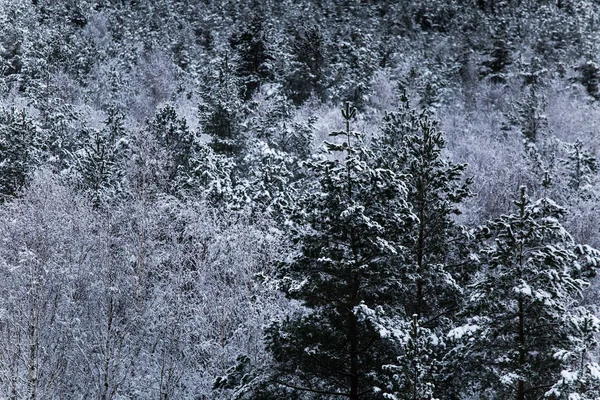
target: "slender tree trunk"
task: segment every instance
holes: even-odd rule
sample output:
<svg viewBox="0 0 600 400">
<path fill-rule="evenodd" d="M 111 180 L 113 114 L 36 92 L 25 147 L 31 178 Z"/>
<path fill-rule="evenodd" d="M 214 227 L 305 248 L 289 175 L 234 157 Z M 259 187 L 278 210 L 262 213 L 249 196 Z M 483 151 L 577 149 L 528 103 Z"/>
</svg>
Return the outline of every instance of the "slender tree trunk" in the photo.
<svg viewBox="0 0 600 400">
<path fill-rule="evenodd" d="M 352 311 L 350 319 L 350 375 L 350 391 L 349 400 L 358 400 L 358 388 L 359 384 L 358 373 L 359 369 L 358 364 L 358 351 L 357 324 L 356 317 Z"/>
<path fill-rule="evenodd" d="M 101 396 L 101 400 L 105 400 L 109 398 L 110 376 L 111 346 L 112 334 L 113 312 L 113 299 L 111 294 L 109 299 L 107 321 L 106 333 L 105 350 L 104 369 L 103 374 L 103 387 Z"/>
<path fill-rule="evenodd" d="M 518 312 L 519 324 L 518 328 L 519 352 L 519 366 L 522 367 L 525 365 L 525 344 L 524 321 L 524 306 L 522 297 L 519 297 L 518 304 Z M 519 380 L 518 385 L 517 400 L 525 400 L 525 383 L 523 380 Z"/>
<path fill-rule="evenodd" d="M 359 379 L 358 340 L 358 321 L 353 309 L 356 305 L 359 286 L 359 278 L 356 274 L 353 278 L 352 287 L 352 296 L 351 303 L 352 305 L 348 311 L 349 313 L 349 330 L 350 356 L 350 391 L 349 400 L 358 400 L 359 396 Z"/>
<path fill-rule="evenodd" d="M 32 310 L 32 320 L 29 327 L 29 354 L 28 377 L 28 400 L 35 400 L 37 396 L 37 369 L 36 364 L 38 346 L 37 339 L 37 330 L 35 324 L 35 312 L 36 311 Z"/>
<path fill-rule="evenodd" d="M 350 296 L 350 302 L 348 311 L 349 323 L 349 329 L 348 336 L 350 347 L 350 389 L 349 400 L 358 400 L 359 396 L 359 379 L 358 340 L 358 323 L 357 318 L 354 312 L 354 307 L 358 306 L 359 302 L 359 298 L 360 276 L 358 271 L 352 271 L 350 286 L 351 291 Z M 346 122 L 346 131 L 348 150 L 348 155 L 351 147 L 350 120 L 354 115 L 356 109 L 350 110 L 350 102 L 345 102 L 345 110 L 341 110 Z M 347 178 L 347 195 L 350 200 L 352 197 L 352 183 L 350 170 L 350 166 L 346 162 Z M 358 253 L 355 246 L 356 240 L 355 232 L 351 230 L 350 234 L 355 267 L 359 264 L 357 259 Z"/>
<path fill-rule="evenodd" d="M 425 234 L 424 229 L 424 206 L 422 203 L 419 212 L 419 226 L 418 239 L 416 253 L 417 272 L 418 274 L 417 282 L 416 305 L 414 312 L 419 318 L 421 317 L 423 302 L 423 279 L 424 267 L 423 263 L 424 249 Z"/>
<path fill-rule="evenodd" d="M 29 346 L 28 363 L 27 394 L 27 398 L 30 400 L 36 400 L 37 396 L 38 376 L 38 363 L 39 340 L 39 311 L 37 283 L 34 283 L 32 289 L 32 302 L 30 307 L 30 311 L 28 331 Z"/>
<path fill-rule="evenodd" d="M 521 370 L 526 362 L 525 333 L 525 315 L 523 295 L 519 293 L 518 300 L 518 338 L 519 366 Z M 519 281 L 523 279 L 523 271 L 522 267 L 524 262 L 523 245 L 522 243 L 519 249 L 518 272 Z M 518 381 L 517 396 L 517 400 L 525 400 L 525 381 L 521 379 Z M 521 208 L 521 218 L 524 218 L 525 213 L 524 202 Z M 524 191 L 520 198 L 524 199 Z"/>
<path fill-rule="evenodd" d="M 418 218 L 418 225 L 417 240 L 415 252 L 415 259 L 417 270 L 417 289 L 414 309 L 411 310 L 411 314 L 416 314 L 418 318 L 421 318 L 423 311 L 424 296 L 423 292 L 424 280 L 423 275 L 425 271 L 424 259 L 425 253 L 425 242 L 426 234 L 425 229 L 426 211 L 427 205 L 426 201 L 427 197 L 427 183 L 423 177 L 417 177 L 415 184 L 416 193 L 415 194 L 415 207 Z M 429 142 L 429 137 L 425 131 L 423 139 L 425 147 Z"/>
</svg>

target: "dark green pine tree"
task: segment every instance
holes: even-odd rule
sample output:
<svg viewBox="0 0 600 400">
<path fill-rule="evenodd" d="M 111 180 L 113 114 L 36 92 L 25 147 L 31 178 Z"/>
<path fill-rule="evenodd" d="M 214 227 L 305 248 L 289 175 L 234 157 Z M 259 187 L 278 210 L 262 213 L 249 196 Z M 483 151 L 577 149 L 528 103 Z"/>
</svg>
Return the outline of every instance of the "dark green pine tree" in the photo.
<svg viewBox="0 0 600 400">
<path fill-rule="evenodd" d="M 267 40 L 263 17 L 258 13 L 253 14 L 249 22 L 241 31 L 234 34 L 229 40 L 231 48 L 234 50 L 237 56 L 237 62 L 236 75 L 240 77 L 244 83 L 245 89 L 243 95 L 243 100 L 249 100 L 254 94 L 263 82 L 269 81 L 274 77 L 273 64 L 274 59 L 269 50 Z"/>
<path fill-rule="evenodd" d="M 509 27 L 507 21 L 503 19 L 499 19 L 495 24 L 497 27 L 492 34 L 493 46 L 489 51 L 489 58 L 482 63 L 482 70 L 481 72 L 483 77 L 489 77 L 490 81 L 497 84 L 505 83 L 507 78 L 507 69 L 512 63 L 512 56 L 511 58 L 512 48 L 508 32 Z"/>
<path fill-rule="evenodd" d="M 353 102 L 360 109 L 364 108 L 371 88 L 370 81 L 378 65 L 378 56 L 375 50 L 370 44 L 374 40 L 372 34 L 353 25 L 340 25 L 333 34 L 337 39 L 330 43 L 327 51 L 328 55 L 327 86 L 327 94 L 330 98 Z"/>
<path fill-rule="evenodd" d="M 382 366 L 394 362 L 395 348 L 392 341 L 386 340 L 368 318 L 361 318 L 359 309 L 379 309 L 385 312 L 399 307 L 398 303 L 402 270 L 396 266 L 402 263 L 404 250 L 401 243 L 407 232 L 407 223 L 414 218 L 406 202 L 406 188 L 401 175 L 376 163 L 374 154 L 362 143 L 362 135 L 350 130 L 350 123 L 356 111 L 347 104 L 342 114 L 346 120 L 346 132 L 333 132 L 331 136 L 344 138 L 342 143 L 325 143 L 326 152 L 319 160 L 309 162 L 308 166 L 313 175 L 313 183 L 300 197 L 290 220 L 294 242 L 298 244 L 298 251 L 285 260 L 281 268 L 282 282 L 289 297 L 299 301 L 306 307 L 304 312 L 272 325 L 267 331 L 267 344 L 276 361 L 267 388 L 281 398 L 324 399 L 337 399 L 343 397 L 353 400 L 383 398 L 382 392 L 374 389 L 382 384 L 380 380 Z"/>
<path fill-rule="evenodd" d="M 294 28 L 290 46 L 291 58 L 285 80 L 286 91 L 288 96 L 295 104 L 299 105 L 303 103 L 313 95 L 320 99 L 324 99 L 325 93 L 325 40 L 320 28 L 316 25 L 306 27 Z"/>
<path fill-rule="evenodd" d="M 533 143 L 539 140 L 542 135 L 545 131 L 547 126 L 547 119 L 545 114 L 547 103 L 544 97 L 539 94 L 539 87 L 536 83 L 529 85 L 529 93 L 523 100 L 516 103 L 514 115 L 509 116 L 509 120 L 519 126 L 524 139 L 528 142 Z"/>
<path fill-rule="evenodd" d="M 418 112 L 411 108 L 407 96 L 402 94 L 399 110 L 385 115 L 381 135 L 375 141 L 375 146 L 380 162 L 383 166 L 403 175 L 408 189 L 407 201 L 416 217 L 403 239 L 403 244 L 407 250 L 406 262 L 396 267 L 402 271 L 401 280 L 404 290 L 400 293 L 404 316 L 416 316 L 419 329 L 428 331 L 432 335 L 442 338 L 451 327 L 462 302 L 463 286 L 468 280 L 472 271 L 467 260 L 465 252 L 467 241 L 464 229 L 455 222 L 456 215 L 460 214 L 460 205 L 469 194 L 470 179 L 464 177 L 466 165 L 452 163 L 443 157 L 442 153 L 445 147 L 445 141 L 436 121 L 425 112 Z M 392 380 L 397 398 L 417 399 L 424 393 L 447 394 L 451 392 L 449 380 L 453 374 L 452 368 L 445 370 L 441 362 L 445 358 L 444 345 L 422 348 L 431 356 L 426 374 L 419 375 L 420 382 L 415 377 L 398 375 L 397 369 L 392 368 L 397 377 Z M 402 345 L 403 350 L 395 364 L 402 366 L 417 363 L 413 354 Z M 406 387 L 410 389 L 405 398 L 400 394 Z M 427 336 L 420 340 L 429 340 Z"/>
<path fill-rule="evenodd" d="M 17 196 L 27 181 L 28 175 L 33 169 L 35 161 L 35 150 L 36 130 L 35 126 L 24 111 L 10 110 L 0 110 L 0 203 L 10 198 Z"/>
<path fill-rule="evenodd" d="M 5 28 L 5 33 L 0 41 L 0 74 L 6 77 L 10 77 L 12 75 L 20 74 L 23 67 L 23 60 L 22 39 L 16 30 L 12 32 Z"/>
<path fill-rule="evenodd" d="M 585 88 L 588 94 L 595 100 L 600 100 L 600 68 L 595 61 L 596 60 L 591 59 L 580 65 L 578 68 L 580 75 L 578 80 Z"/>
<path fill-rule="evenodd" d="M 214 208 L 229 210 L 242 208 L 246 203 L 246 198 L 244 195 L 244 188 L 237 184 L 235 164 L 230 158 L 216 153 L 212 148 L 207 145 L 201 145 L 194 149 L 194 154 L 190 161 L 191 171 L 185 182 L 182 182 L 181 188 L 189 195 L 206 199 Z"/>
<path fill-rule="evenodd" d="M 524 65 L 521 75 L 523 78 L 524 88 L 528 88 L 528 93 L 521 101 L 517 101 L 512 111 L 507 114 L 507 118 L 508 122 L 520 128 L 521 133 L 526 141 L 529 148 L 533 150 L 532 144 L 538 141 L 545 132 L 547 127 L 547 119 L 545 114 L 547 105 L 547 102 L 540 89 L 544 88 L 544 76 L 548 71 L 541 66 L 541 62 L 537 57 L 533 57 L 529 63 Z"/>
<path fill-rule="evenodd" d="M 409 234 L 405 236 L 403 243 L 410 253 L 409 262 L 405 265 L 404 284 L 411 289 L 404 293 L 404 304 L 407 315 L 418 315 L 421 325 L 427 328 L 443 325 L 457 309 L 461 289 L 459 283 L 468 277 L 468 272 L 459 261 L 462 230 L 455 222 L 454 217 L 460 213 L 460 204 L 469 194 L 470 179 L 463 178 L 466 165 L 452 163 L 443 157 L 442 152 L 445 147 L 445 141 L 436 121 L 425 112 L 420 113 L 411 108 L 407 97 L 403 94 L 398 112 L 386 113 L 380 137 L 376 139 L 375 144 L 381 164 L 390 169 L 406 176 L 405 181 L 409 191 L 407 199 L 417 218 L 411 225 Z"/>
<path fill-rule="evenodd" d="M 444 392 L 445 396 L 437 397 L 435 393 L 436 388 L 434 376 L 438 367 L 437 353 L 440 347 L 444 347 L 444 342 L 431 330 L 420 326 L 417 314 L 413 315 L 410 321 L 403 314 L 390 318 L 382 316 L 380 310 L 364 310 L 366 318 L 373 322 L 380 330 L 381 334 L 392 338 L 396 341 L 399 354 L 395 363 L 385 365 L 381 368 L 386 372 L 385 378 L 389 382 L 381 388 L 385 392 L 384 397 L 389 400 L 435 400 L 439 398 L 454 398 L 448 391 Z M 438 390 L 447 388 L 439 386 Z"/>
<path fill-rule="evenodd" d="M 545 395 L 548 399 L 557 400 L 569 400 L 573 399 L 584 400 L 597 400 L 600 396 L 600 366 L 595 355 L 600 344 L 598 338 L 600 331 L 600 320 L 588 310 L 580 308 L 571 320 L 571 324 L 574 329 L 572 340 L 575 346 L 569 351 L 564 350 L 555 353 L 555 357 L 563 362 L 564 366 L 559 379 Z"/>
<path fill-rule="evenodd" d="M 583 142 L 578 139 L 573 143 L 567 145 L 567 157 L 563 162 L 565 165 L 567 171 L 568 185 L 574 192 L 580 195 L 590 191 L 591 185 L 598 171 L 598 162 L 595 156 L 585 149 Z"/>
<path fill-rule="evenodd" d="M 81 174 L 81 187 L 90 194 L 95 205 L 99 206 L 119 191 L 122 172 L 119 165 L 126 152 L 126 141 L 122 141 L 126 134 L 123 122 L 123 115 L 114 108 L 110 108 L 102 129 L 93 130 L 85 140 L 83 149 L 76 153 L 78 157 L 77 164 Z"/>
<path fill-rule="evenodd" d="M 485 244 L 473 257 L 479 261 L 480 272 L 472 282 L 464 315 L 468 323 L 453 330 L 450 336 L 463 339 L 454 351 L 461 359 L 460 368 L 470 374 L 469 382 L 463 388 L 470 388 L 475 397 L 482 398 L 526 400 L 542 398 L 559 379 L 564 368 L 560 354 L 574 352 L 579 344 L 578 329 L 572 322 L 578 310 L 572 308 L 589 282 L 586 277 L 592 264 L 598 264 L 598 251 L 575 243 L 558 221 L 566 211 L 545 197 L 533 203 L 526 194 L 525 188 L 521 188 L 519 197 L 515 202 L 515 213 L 497 218 L 482 228 L 479 234 Z"/>
<path fill-rule="evenodd" d="M 252 146 L 249 147 L 248 152 L 245 158 L 245 162 L 250 166 L 245 177 L 245 192 L 250 200 L 250 204 L 253 210 L 262 212 L 271 212 L 277 210 L 276 214 L 270 214 L 274 217 L 280 215 L 279 211 L 286 208 L 293 192 L 290 185 L 298 178 L 294 176 L 294 171 L 300 168 L 297 158 L 289 154 L 270 147 L 268 144 L 259 140 L 255 140 Z"/>
<path fill-rule="evenodd" d="M 268 96 L 254 109 L 252 114 L 247 120 L 245 124 L 249 132 L 254 132 L 256 138 L 267 143 L 270 147 L 300 158 L 309 158 L 313 153 L 314 129 L 314 124 L 318 118 L 311 116 L 305 121 L 299 121 L 296 117 L 296 108 L 290 100 L 279 90 L 272 88 Z"/>
<path fill-rule="evenodd" d="M 202 133 L 210 136 L 209 146 L 218 154 L 233 157 L 240 156 L 245 145 L 245 138 L 241 130 L 242 120 L 246 113 L 246 109 L 240 97 L 240 93 L 242 85 L 239 78 L 235 75 L 235 67 L 232 63 L 228 54 L 225 55 L 215 70 L 215 76 L 209 78 L 205 84 L 205 89 L 203 95 L 203 101 L 199 107 L 199 117 Z"/>
<path fill-rule="evenodd" d="M 177 188 L 181 186 L 181 180 L 185 181 L 186 177 L 190 175 L 191 169 L 190 161 L 193 154 L 194 140 L 193 134 L 189 129 L 185 118 L 179 118 L 175 109 L 170 105 L 166 105 L 162 109 L 158 110 L 154 118 L 149 124 L 149 128 L 152 133 L 161 147 L 165 151 L 164 166 L 168 182 L 166 184 L 168 192 L 175 193 Z"/>
</svg>

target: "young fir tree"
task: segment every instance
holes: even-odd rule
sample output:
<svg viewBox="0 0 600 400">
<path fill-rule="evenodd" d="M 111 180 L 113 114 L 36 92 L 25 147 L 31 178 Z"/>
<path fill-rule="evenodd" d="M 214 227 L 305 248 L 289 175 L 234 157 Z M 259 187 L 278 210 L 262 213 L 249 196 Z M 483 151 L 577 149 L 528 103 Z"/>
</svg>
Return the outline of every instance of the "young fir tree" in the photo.
<svg viewBox="0 0 600 400">
<path fill-rule="evenodd" d="M 281 265 L 282 281 L 289 297 L 301 301 L 306 312 L 274 324 L 267 330 L 267 344 L 276 362 L 267 390 L 287 397 L 330 399 L 345 397 L 352 400 L 382 398 L 382 393 L 374 389 L 380 383 L 381 367 L 394 361 L 394 343 L 383 338 L 367 318 L 359 318 L 359 308 L 391 310 L 399 307 L 401 270 L 398 266 L 402 261 L 404 250 L 401 243 L 406 232 L 406 223 L 414 218 L 406 202 L 406 188 L 401 175 L 375 162 L 374 154 L 363 145 L 361 134 L 350 130 L 350 122 L 356 113 L 347 103 L 342 112 L 346 122 L 346 132 L 331 132 L 331 136 L 344 138 L 342 143 L 325 143 L 326 154 L 306 164 L 313 175 L 314 182 L 299 198 L 290 221 L 294 241 L 300 248 Z"/>
<path fill-rule="evenodd" d="M 600 398 L 600 365 L 596 362 L 597 358 L 590 353 L 597 350 L 599 344 L 598 339 L 598 333 L 600 333 L 600 320 L 587 310 L 580 308 L 570 321 L 574 332 L 572 339 L 574 346 L 570 351 L 561 350 L 554 355 L 564 366 L 559 379 L 544 396 L 550 399 L 566 399 L 591 400 Z"/>
<path fill-rule="evenodd" d="M 293 192 L 290 188 L 290 184 L 295 181 L 294 170 L 298 168 L 298 160 L 289 154 L 270 147 L 268 144 L 259 140 L 255 140 L 249 148 L 248 152 L 244 160 L 245 164 L 251 166 L 246 175 L 246 182 L 245 189 L 253 209 L 259 212 L 279 210 L 280 211 L 287 207 Z"/>
<path fill-rule="evenodd" d="M 584 148 L 583 142 L 576 140 L 575 143 L 567 144 L 567 158 L 563 161 L 567 169 L 568 185 L 575 193 L 582 194 L 589 190 L 594 178 L 598 171 L 598 163 L 596 157 Z"/>
<path fill-rule="evenodd" d="M 35 158 L 35 153 L 34 149 L 36 136 L 36 128 L 24 111 L 18 112 L 13 109 L 0 111 L 0 203 L 7 199 L 18 195 L 20 191 L 26 183 L 29 173 L 33 169 Z"/>
<path fill-rule="evenodd" d="M 572 238 L 557 221 L 566 211 L 547 198 L 532 202 L 522 187 L 516 203 L 515 213 L 497 218 L 482 228 L 480 234 L 485 243 L 479 252 L 473 255 L 481 267 L 480 273 L 473 281 L 465 310 L 466 324 L 453 330 L 450 336 L 464 339 L 455 349 L 455 353 L 461 360 L 460 367 L 469 374 L 467 387 L 479 398 L 524 400 L 541 398 L 561 378 L 562 362 L 556 355 L 562 352 L 571 352 L 577 347 L 577 335 L 572 323 L 571 307 L 589 283 L 585 277 L 590 265 L 599 263 L 598 252 L 586 246 L 574 245 Z"/>
<path fill-rule="evenodd" d="M 179 181 L 184 181 L 191 171 L 190 158 L 192 157 L 194 141 L 193 133 L 189 130 L 185 118 L 179 118 L 175 109 L 171 105 L 167 105 L 159 110 L 149 125 L 150 130 L 159 144 L 165 150 L 164 158 L 169 190 L 175 192 L 183 184 Z"/>
<path fill-rule="evenodd" d="M 51 166 L 54 171 L 64 171 L 72 167 L 73 155 L 84 146 L 85 137 L 82 137 L 82 131 L 84 135 L 87 128 L 82 122 L 81 116 L 77 113 L 72 105 L 63 104 L 58 100 L 54 102 L 49 102 L 43 105 L 41 112 L 39 137 L 38 144 L 41 158 L 46 166 Z"/>
<path fill-rule="evenodd" d="M 190 161 L 190 174 L 182 185 L 181 189 L 186 193 L 190 195 L 196 194 L 203 198 L 216 208 L 223 209 L 239 209 L 245 201 L 243 194 L 241 194 L 239 185 L 236 185 L 236 165 L 230 158 L 216 153 L 211 147 L 205 144 L 195 149 L 193 156 Z"/>
<path fill-rule="evenodd" d="M 436 400 L 435 391 L 441 391 L 445 394 L 444 398 L 455 398 L 447 386 L 436 387 L 436 376 L 439 370 L 439 350 L 444 348 L 444 342 L 435 332 L 420 325 L 418 317 L 415 313 L 410 320 L 402 312 L 390 318 L 383 313 L 381 308 L 373 310 L 361 305 L 359 315 L 368 320 L 378 329 L 381 336 L 395 341 L 398 355 L 395 363 L 381 366 L 384 373 L 385 384 L 381 388 L 384 399 L 395 400 Z"/>
<path fill-rule="evenodd" d="M 248 25 L 242 30 L 231 37 L 229 41 L 231 48 L 235 51 L 238 57 L 238 61 L 236 71 L 236 75 L 240 77 L 244 83 L 245 89 L 243 95 L 244 100 L 249 100 L 264 81 L 272 80 L 274 74 L 272 62 L 274 59 L 269 50 L 267 40 L 263 17 L 257 13 L 252 16 Z"/>
<path fill-rule="evenodd" d="M 415 314 L 408 329 L 408 333 L 403 344 L 403 354 L 399 359 L 400 363 L 396 365 L 387 365 L 383 367 L 392 373 L 394 383 L 392 393 L 386 393 L 386 398 L 392 400 L 433 400 L 435 387 L 432 381 L 432 373 L 435 369 L 435 338 L 429 330 L 422 328 L 419 324 L 417 315 Z"/>
<path fill-rule="evenodd" d="M 454 217 L 460 213 L 460 204 L 469 194 L 470 179 L 463 178 L 466 165 L 455 164 L 443 158 L 442 152 L 445 146 L 445 140 L 435 121 L 425 112 L 419 113 L 410 107 L 408 98 L 403 94 L 398 112 L 386 113 L 381 135 L 375 142 L 378 156 L 384 166 L 404 175 L 408 191 L 407 199 L 416 217 L 403 239 L 403 243 L 407 250 L 406 263 L 397 267 L 402 270 L 402 284 L 405 290 L 400 294 L 405 316 L 416 315 L 420 331 L 429 330 L 429 335 L 440 338 L 450 328 L 462 301 L 462 284 L 468 280 L 470 272 L 463 253 L 466 239 L 462 228 L 455 223 Z M 420 377 L 427 380 L 428 390 L 434 390 L 433 381 L 442 379 L 442 370 L 434 368 L 444 358 L 443 345 L 424 348 L 432 357 L 429 361 L 428 375 Z M 403 386 L 421 393 L 407 376 L 399 376 L 393 384 L 398 394 Z M 402 353 L 397 359 L 398 366 L 417 363 L 412 353 L 402 344 Z M 450 391 L 446 383 L 440 383 L 437 390 Z M 405 317 L 404 324 L 409 322 Z"/>
<path fill-rule="evenodd" d="M 246 114 L 246 109 L 240 97 L 242 82 L 234 75 L 235 67 L 226 53 L 224 57 L 220 62 L 215 76 L 209 78 L 206 83 L 206 87 L 203 94 L 203 101 L 199 106 L 199 117 L 202 133 L 210 136 L 209 146 L 217 153 L 230 157 L 239 156 L 244 147 L 244 136 L 241 130 L 242 117 Z"/>
<path fill-rule="evenodd" d="M 508 21 L 501 19 L 496 22 L 497 28 L 492 32 L 493 46 L 489 51 L 489 58 L 482 63 L 482 69 L 481 73 L 483 77 L 489 77 L 490 81 L 497 84 L 505 83 L 507 78 L 507 69 L 512 63 L 511 55 L 512 49 L 508 32 Z"/>
<path fill-rule="evenodd" d="M 509 113 L 507 113 L 507 119 L 510 124 L 519 128 L 529 147 L 534 143 L 538 141 L 547 128 L 547 118 L 545 114 L 547 103 L 546 99 L 540 92 L 540 88 L 543 88 L 543 76 L 547 71 L 541 67 L 539 59 L 535 57 L 529 63 L 524 65 L 523 71 L 521 75 L 523 79 L 524 88 L 529 90 L 522 100 L 518 101 Z M 509 130 L 512 128 L 508 126 L 502 129 Z"/>
<path fill-rule="evenodd" d="M 539 94 L 538 85 L 532 83 L 529 87 L 529 92 L 523 101 L 517 102 L 516 108 L 516 112 L 513 118 L 514 122 L 520 126 L 522 135 L 526 141 L 533 143 L 537 141 L 544 132 L 544 131 L 547 126 L 547 118 L 545 114 L 547 103 L 544 97 Z"/>
<path fill-rule="evenodd" d="M 465 279 L 464 271 L 456 265 L 456 261 L 461 230 L 454 221 L 454 216 L 460 214 L 459 205 L 469 194 L 468 186 L 471 180 L 463 178 L 466 165 L 455 164 L 443 158 L 442 154 L 445 144 L 442 132 L 438 130 L 437 123 L 425 112 L 419 113 L 410 107 L 408 98 L 403 94 L 399 111 L 386 114 L 381 136 L 376 140 L 377 153 L 383 165 L 406 176 L 405 181 L 409 190 L 407 199 L 417 218 L 411 226 L 409 234 L 405 236 L 404 243 L 410 254 L 409 263 L 405 267 L 404 283 L 412 289 L 405 293 L 404 303 L 407 315 L 417 314 L 423 326 L 429 328 L 438 326 L 456 310 L 460 288 L 456 281 Z"/>
<path fill-rule="evenodd" d="M 95 205 L 99 206 L 108 197 L 120 190 L 119 184 L 122 171 L 119 170 L 119 164 L 125 152 L 125 144 L 124 137 L 126 133 L 123 123 L 123 115 L 115 109 L 110 108 L 102 129 L 93 130 L 85 142 L 83 148 L 77 154 L 77 167 L 81 174 L 81 187 L 90 194 Z"/>
</svg>

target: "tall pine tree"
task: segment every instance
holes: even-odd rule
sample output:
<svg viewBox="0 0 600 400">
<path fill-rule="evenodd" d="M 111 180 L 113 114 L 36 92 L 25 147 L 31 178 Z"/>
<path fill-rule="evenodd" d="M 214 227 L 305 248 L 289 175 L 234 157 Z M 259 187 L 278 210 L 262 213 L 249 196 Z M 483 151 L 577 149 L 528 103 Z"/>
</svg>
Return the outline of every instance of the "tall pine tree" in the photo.
<svg viewBox="0 0 600 400">
<path fill-rule="evenodd" d="M 323 399 L 345 397 L 352 400 L 382 398 L 382 393 L 374 389 L 381 384 L 379 379 L 382 365 L 392 363 L 395 350 L 392 342 L 384 339 L 367 318 L 359 318 L 359 308 L 390 310 L 398 307 L 401 273 L 397 265 L 402 262 L 404 249 L 400 242 L 407 231 L 407 222 L 413 219 L 406 202 L 406 188 L 401 175 L 376 163 L 374 155 L 363 143 L 361 134 L 350 130 L 350 122 L 356 113 L 347 102 L 342 112 L 346 122 L 346 131 L 330 133 L 334 137 L 343 137 L 343 143 L 325 143 L 326 154 L 307 164 L 313 175 L 313 183 L 300 198 L 291 217 L 292 234 L 299 250 L 283 262 L 281 271 L 288 296 L 301 302 L 305 307 L 305 313 L 293 316 L 270 327 L 267 332 L 267 343 L 277 363 L 270 382 L 270 390 L 284 396 L 297 395 L 301 398 L 318 398 Z"/>
<path fill-rule="evenodd" d="M 36 127 L 24 111 L 20 111 L 12 110 L 0 110 L 0 203 L 6 199 L 17 196 L 27 181 L 28 176 L 34 165 L 35 157 L 35 153 L 34 148 L 36 136 Z"/>
<path fill-rule="evenodd" d="M 404 244 L 409 251 L 410 256 L 404 276 L 405 284 L 413 288 L 404 293 L 406 315 L 418 315 L 425 327 L 440 326 L 440 321 L 448 317 L 456 309 L 460 288 L 456 281 L 465 278 L 465 272 L 458 260 L 459 244 L 462 237 L 461 230 L 454 220 L 454 216 L 460 214 L 459 204 L 469 195 L 468 187 L 470 180 L 463 177 L 466 165 L 453 163 L 443 158 L 442 152 L 445 146 L 445 141 L 442 133 L 438 128 L 438 123 L 425 112 L 420 113 L 411 108 L 407 96 L 402 94 L 399 111 L 386 114 L 381 135 L 376 142 L 376 149 L 382 165 L 405 176 L 406 183 L 409 190 L 407 199 L 417 218 L 411 226 L 409 234 L 404 237 Z"/>
<path fill-rule="evenodd" d="M 236 70 L 236 74 L 243 80 L 245 88 L 243 96 L 244 100 L 249 100 L 257 90 L 263 82 L 273 79 L 273 61 L 274 59 L 269 50 L 266 34 L 265 23 L 262 16 L 257 13 L 251 16 L 251 19 L 246 27 L 232 36 L 229 41 L 232 49 L 235 50 L 238 57 L 238 62 Z"/>
<path fill-rule="evenodd" d="M 418 112 L 410 106 L 407 96 L 402 94 L 399 111 L 386 114 L 380 137 L 374 143 L 381 165 L 403 175 L 408 189 L 407 200 L 415 217 L 403 239 L 403 244 L 407 250 L 406 262 L 396 267 L 402 270 L 401 315 L 400 325 L 417 324 L 420 332 L 429 332 L 418 340 L 427 342 L 430 335 L 442 338 L 453 323 L 455 315 L 460 306 L 463 292 L 462 285 L 470 276 L 470 269 L 464 253 L 466 238 L 464 231 L 455 221 L 455 216 L 460 213 L 461 202 L 469 195 L 470 179 L 463 178 L 466 165 L 456 164 L 442 157 L 445 141 L 436 121 L 426 112 Z M 435 380 L 442 380 L 442 368 L 433 368 L 444 359 L 444 346 L 441 344 L 422 348 L 430 355 L 428 374 L 419 377 L 430 381 L 422 381 L 422 387 L 432 392 L 434 376 L 439 375 Z M 417 363 L 414 350 L 407 347 L 407 343 L 417 343 L 417 338 L 401 341 L 401 353 L 396 362 L 399 366 L 389 368 L 397 374 L 405 366 Z M 414 377 L 407 379 L 397 377 L 393 380 L 396 393 L 402 392 L 401 388 L 410 388 L 408 397 L 395 396 L 399 398 L 417 398 L 417 384 Z M 449 392 L 447 382 L 436 385 L 444 392 Z M 416 318 L 415 322 L 409 322 L 409 318 Z M 414 327 L 406 330 L 412 332 Z"/>
<path fill-rule="evenodd" d="M 225 54 L 215 69 L 215 74 L 207 79 L 203 96 L 203 101 L 199 106 L 199 117 L 202 133 L 210 136 L 210 146 L 216 153 L 230 157 L 239 156 L 245 145 L 245 137 L 241 127 L 243 117 L 247 114 L 247 107 L 243 104 L 240 94 L 242 83 L 235 73 L 235 64 L 231 60 L 228 54 Z"/>
<path fill-rule="evenodd" d="M 465 338 L 455 351 L 463 360 L 461 367 L 470 372 L 470 387 L 479 398 L 496 398 L 524 400 L 541 398 L 559 379 L 563 367 L 561 359 L 555 356 L 562 352 L 572 352 L 577 345 L 577 330 L 573 325 L 572 306 L 589 283 L 585 277 L 588 264 L 598 264 L 598 252 L 586 246 L 578 246 L 557 220 L 566 212 L 549 199 L 543 198 L 535 202 L 531 201 L 523 187 L 515 204 L 515 213 L 496 218 L 481 229 L 480 234 L 486 243 L 473 257 L 477 259 L 481 269 L 471 286 L 465 313 L 467 324 L 453 330 L 451 336 Z"/>
<path fill-rule="evenodd" d="M 176 192 L 187 178 L 191 172 L 191 158 L 193 154 L 194 146 L 194 135 L 189 129 L 185 118 L 180 118 L 175 110 L 171 105 L 167 105 L 159 110 L 149 125 L 150 130 L 164 151 L 164 168 L 166 169 L 168 181 L 167 186 L 172 193 Z"/>
<path fill-rule="evenodd" d="M 81 175 L 81 188 L 89 193 L 95 205 L 98 206 L 120 190 L 120 180 L 123 175 L 119 165 L 126 153 L 126 142 L 125 137 L 126 133 L 123 122 L 123 115 L 117 110 L 111 107 L 108 111 L 107 118 L 102 129 L 96 129 L 89 131 L 83 131 L 89 135 L 84 138 L 84 144 L 82 149 L 76 153 L 77 168 Z"/>
</svg>

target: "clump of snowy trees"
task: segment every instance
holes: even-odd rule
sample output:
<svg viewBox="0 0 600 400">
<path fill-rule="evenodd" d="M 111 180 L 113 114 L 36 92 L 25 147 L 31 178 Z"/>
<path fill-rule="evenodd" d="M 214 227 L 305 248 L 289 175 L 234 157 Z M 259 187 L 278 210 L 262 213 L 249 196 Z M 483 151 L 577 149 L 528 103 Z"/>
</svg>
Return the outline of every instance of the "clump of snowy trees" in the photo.
<svg viewBox="0 0 600 400">
<path fill-rule="evenodd" d="M 291 211 L 290 232 L 297 249 L 284 258 L 277 274 L 282 288 L 290 299 L 300 300 L 303 307 L 294 314 L 270 325 L 266 331 L 267 348 L 272 353 L 274 363 L 248 380 L 226 376 L 217 380 L 217 387 L 235 387 L 238 398 L 335 398 L 341 396 L 353 399 L 427 399 L 470 396 L 497 398 L 560 398 L 571 395 L 594 398 L 599 384 L 598 365 L 587 351 L 596 347 L 597 320 L 581 301 L 600 260 L 600 252 L 588 246 L 576 244 L 559 222 L 565 210 L 546 197 L 531 202 L 523 186 L 515 199 L 516 212 L 498 217 L 470 233 L 455 224 L 452 217 L 468 194 L 469 180 L 461 179 L 465 166 L 449 163 L 442 158 L 443 137 L 427 114 L 412 111 L 405 96 L 399 112 L 387 114 L 381 136 L 365 147 L 361 134 L 350 130 L 349 123 L 355 112 L 347 105 L 342 111 L 348 129 L 330 134 L 345 139 L 338 143 L 325 142 L 324 155 L 307 164 L 314 187 L 305 188 Z"/>
<path fill-rule="evenodd" d="M 453 1 L 228 1 L 0 0 L 0 397 L 11 399 L 353 399 L 598 399 L 600 395 L 598 295 L 596 269 L 600 260 L 598 154 L 598 4 L 590 0 L 545 2 Z"/>
</svg>

